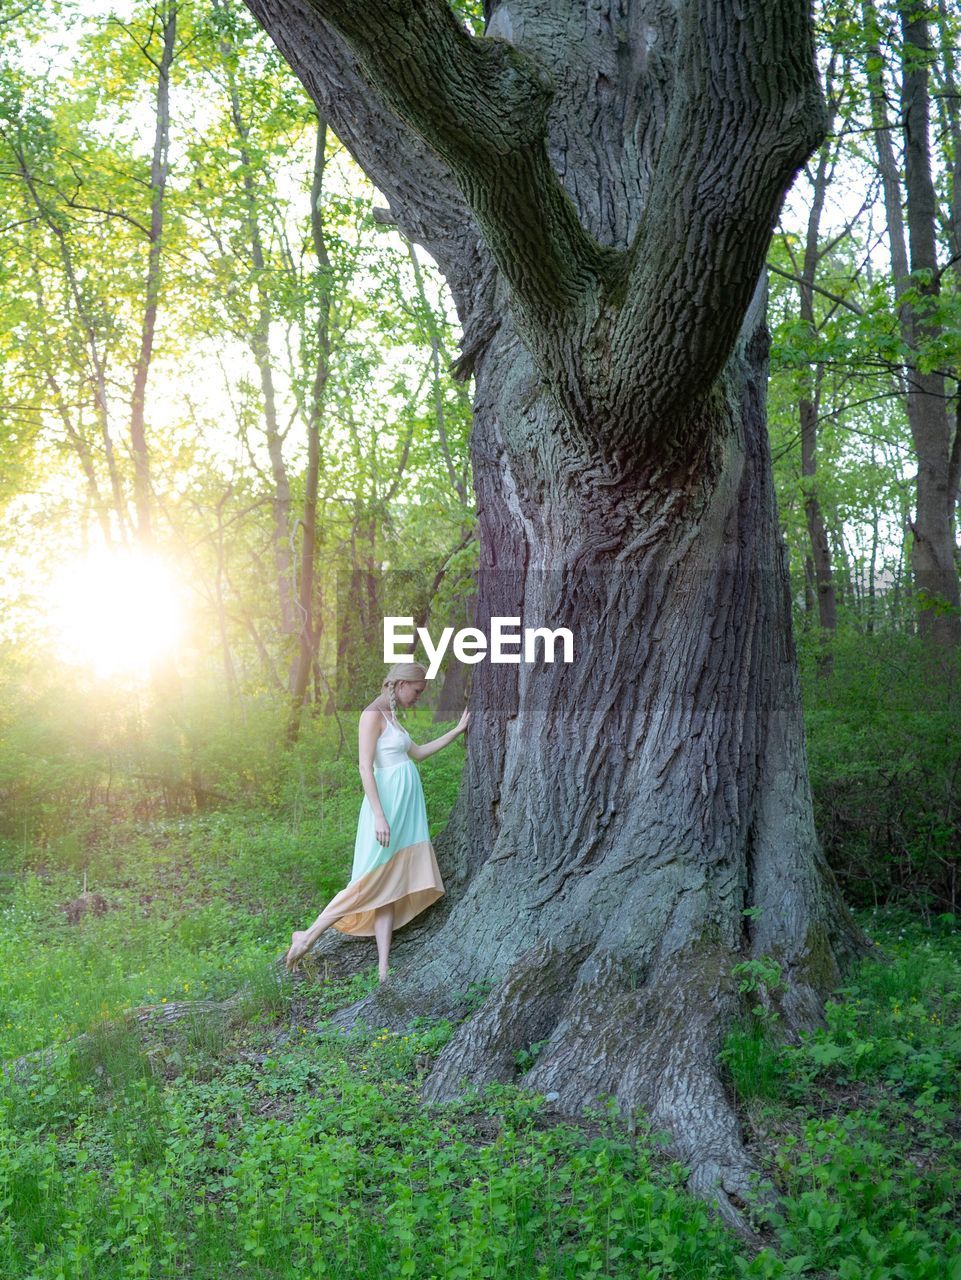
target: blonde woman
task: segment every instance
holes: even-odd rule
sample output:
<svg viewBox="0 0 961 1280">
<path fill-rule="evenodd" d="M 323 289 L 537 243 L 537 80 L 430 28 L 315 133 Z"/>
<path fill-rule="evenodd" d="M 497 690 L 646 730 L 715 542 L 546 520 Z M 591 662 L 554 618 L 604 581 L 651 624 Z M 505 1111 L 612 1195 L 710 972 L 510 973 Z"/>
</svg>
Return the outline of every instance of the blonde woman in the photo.
<svg viewBox="0 0 961 1280">
<path fill-rule="evenodd" d="M 359 724 L 359 767 L 365 794 L 359 816 L 351 878 L 348 886 L 336 895 L 307 930 L 294 932 L 284 964 L 291 972 L 330 925 L 351 936 L 376 938 L 381 983 L 386 979 L 392 933 L 442 896 L 445 891 L 430 839 L 423 791 L 416 763 L 447 746 L 468 728 L 469 714 L 466 710 L 455 729 L 419 747 L 398 721 L 398 709 L 414 706 L 426 687 L 426 669 L 419 663 L 400 663 L 391 668 L 383 682 L 381 695 L 362 711 Z"/>
</svg>

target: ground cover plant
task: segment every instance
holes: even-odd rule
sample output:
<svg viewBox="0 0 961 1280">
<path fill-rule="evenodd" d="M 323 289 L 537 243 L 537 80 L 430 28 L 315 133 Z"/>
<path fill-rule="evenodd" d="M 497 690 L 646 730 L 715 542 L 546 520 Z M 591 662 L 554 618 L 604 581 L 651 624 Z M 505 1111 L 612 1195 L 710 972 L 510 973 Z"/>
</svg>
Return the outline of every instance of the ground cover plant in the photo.
<svg viewBox="0 0 961 1280">
<path fill-rule="evenodd" d="M 961 1056 L 961 941 L 951 912 L 923 921 L 903 907 L 860 910 L 859 919 L 890 960 L 863 961 L 827 1006 L 827 1028 L 782 1048 L 763 997 L 777 971 L 745 966 L 742 981 L 756 1012 L 729 1035 L 721 1061 L 754 1157 L 782 1194 L 780 1209 L 763 1223 L 760 1249 L 745 1246 L 684 1191 L 686 1172 L 641 1115 L 618 1118 L 604 1102 L 576 1123 L 556 1116 L 549 1100 L 508 1085 L 491 1086 L 440 1108 L 421 1105 L 417 1084 L 453 1030 L 451 1022 L 417 1022 L 402 1035 L 362 1024 L 348 1034 L 329 1024 L 332 1012 L 376 983 L 375 963 L 351 979 L 322 983 L 279 976 L 275 961 L 306 903 L 336 890 L 349 860 L 357 786 L 347 769 L 320 806 L 315 794 L 256 813 L 237 810 L 113 832 L 88 856 L 86 905 L 78 908 L 78 868 L 39 857 L 7 879 L 0 917 L 0 958 L 5 976 L 0 1038 L 5 1063 L 57 1042 L 68 1047 L 5 1076 L 0 1109 L 0 1276 L 7 1277 L 250 1276 L 649 1277 L 961 1277 L 958 1060 Z M 440 823 L 454 796 L 459 761 L 424 771 L 429 806 Z M 169 1025 L 126 1022 L 123 1010 L 196 1000 L 196 1012 Z M 519 1071 L 537 1056 L 535 1044 L 516 1047 Z M 484 993 L 464 992 L 465 1011 Z"/>
</svg>

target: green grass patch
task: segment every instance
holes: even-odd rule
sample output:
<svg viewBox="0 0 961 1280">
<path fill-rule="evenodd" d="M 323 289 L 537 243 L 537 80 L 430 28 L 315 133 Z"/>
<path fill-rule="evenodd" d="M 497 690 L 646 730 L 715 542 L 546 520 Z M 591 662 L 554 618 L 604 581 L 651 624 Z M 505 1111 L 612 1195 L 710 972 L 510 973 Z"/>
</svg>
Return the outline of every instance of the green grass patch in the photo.
<svg viewBox="0 0 961 1280">
<path fill-rule="evenodd" d="M 828 1005 L 826 1027 L 785 1047 L 773 1027 L 756 1021 L 731 1029 L 721 1062 L 757 1158 L 786 1198 L 761 1252 L 750 1252 L 684 1190 L 686 1174 L 643 1121 L 631 1135 L 602 1104 L 580 1124 L 555 1124 L 543 1098 L 503 1084 L 476 1091 L 456 1106 L 424 1107 L 417 1087 L 456 1028 L 449 1022 L 415 1021 L 405 1033 L 360 1025 L 347 1034 L 330 1025 L 332 1013 L 376 987 L 376 963 L 350 980 L 296 987 L 274 966 L 290 935 L 347 879 L 360 790 L 347 769 L 340 780 L 304 778 L 291 802 L 262 813 L 229 812 L 117 834 L 87 864 L 88 889 L 109 905 L 69 922 L 63 906 L 79 897 L 78 868 L 37 859 L 18 870 L 0 908 L 0 958 L 5 976 L 0 1037 L 6 1061 L 43 1045 L 72 1042 L 60 1055 L 0 1088 L 0 1280 L 154 1277 L 414 1276 L 428 1278 L 714 1278 L 810 1276 L 825 1280 L 961 1280 L 961 1235 L 958 1231 L 961 940 L 947 915 L 924 927 L 903 911 L 861 912 L 861 921 L 892 957 L 891 965 L 863 961 Z M 121 1015 L 134 1006 L 228 997 L 241 989 L 245 997 L 227 1016 L 198 1010 L 168 1025 L 145 1027 Z M 456 792 L 457 768 L 432 773 L 432 760 L 422 768 L 432 820 L 442 823 Z M 520 1068 L 536 1058 L 538 1042 L 519 1050 Z M 480 983 L 464 997 L 475 1008 L 486 994 Z"/>
</svg>

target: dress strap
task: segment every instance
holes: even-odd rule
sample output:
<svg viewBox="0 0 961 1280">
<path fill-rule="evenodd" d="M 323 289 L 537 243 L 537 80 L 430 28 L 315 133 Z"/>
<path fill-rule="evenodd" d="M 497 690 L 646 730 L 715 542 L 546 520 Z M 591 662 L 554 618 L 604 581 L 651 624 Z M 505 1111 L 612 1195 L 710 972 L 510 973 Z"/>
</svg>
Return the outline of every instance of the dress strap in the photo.
<svg viewBox="0 0 961 1280">
<path fill-rule="evenodd" d="M 378 708 L 381 714 L 384 718 L 389 727 L 393 727 L 392 722 L 383 711 L 382 709 Z"/>
</svg>

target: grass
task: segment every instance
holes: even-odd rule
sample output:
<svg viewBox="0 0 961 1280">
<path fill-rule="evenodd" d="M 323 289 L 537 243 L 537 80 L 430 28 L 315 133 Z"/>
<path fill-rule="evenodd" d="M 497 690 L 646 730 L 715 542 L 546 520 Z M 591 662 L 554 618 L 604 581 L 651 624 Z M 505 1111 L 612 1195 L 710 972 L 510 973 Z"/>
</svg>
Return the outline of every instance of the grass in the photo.
<svg viewBox="0 0 961 1280">
<path fill-rule="evenodd" d="M 109 1018 L 138 1005 L 197 999 L 224 999 L 246 984 L 257 990 L 269 980 L 264 962 L 286 952 L 291 932 L 343 886 L 349 876 L 361 790 L 356 766 L 340 759 L 313 771 L 309 786 L 303 774 L 294 773 L 280 806 L 253 813 L 233 811 L 151 824 L 111 823 L 79 858 L 73 841 L 47 845 L 25 860 L 21 850 L 0 850 L 0 870 L 16 869 L 16 874 L 0 875 L 0 1057 L 6 1060 L 75 1035 L 99 1018 Z M 441 828 L 455 798 L 464 752 L 459 744 L 432 758 L 421 770 L 433 832 Z M 86 910 L 71 924 L 65 908 L 81 899 L 85 882 L 89 898 L 98 893 L 108 906 L 102 915 Z M 436 731 L 422 723 L 414 730 L 424 736 Z M 63 844 L 71 851 L 66 860 L 57 856 Z"/>
<path fill-rule="evenodd" d="M 0 1090 L 0 1278 L 22 1280 L 151 1277 L 416 1276 L 418 1280 L 712 1278 L 807 1276 L 843 1280 L 961 1280 L 961 1235 L 958 1230 L 961 941 L 955 920 L 945 915 L 923 928 L 905 912 L 860 912 L 861 922 L 894 959 L 890 967 L 864 962 L 828 1006 L 827 1027 L 786 1048 L 757 1020 L 732 1030 L 721 1057 L 752 1151 L 785 1196 L 783 1211 L 768 1222 L 766 1248 L 750 1253 L 683 1189 L 686 1173 L 643 1122 L 629 1135 L 602 1104 L 579 1124 L 555 1123 L 543 1098 L 504 1084 L 476 1092 L 455 1106 L 424 1107 L 417 1086 L 454 1027 L 419 1019 L 405 1035 L 362 1026 L 347 1034 L 328 1024 L 333 1010 L 376 985 L 375 955 L 363 975 L 306 990 L 276 976 L 272 963 L 313 904 L 341 887 L 349 865 L 359 789 L 345 770 L 342 786 L 302 795 L 297 806 L 258 814 L 226 813 L 164 826 L 118 829 L 87 858 L 88 889 L 101 893 L 109 909 L 68 923 L 62 906 L 79 895 L 78 869 L 36 860 L 12 877 L 0 911 L 0 1044 L 4 1060 L 85 1032 L 72 1049 Z M 140 1004 L 226 997 L 247 983 L 245 1002 L 225 1017 L 203 1012 L 149 1031 L 119 1015 Z M 430 816 L 442 819 L 453 798 L 459 762 L 454 754 L 445 771 L 423 767 Z M 518 1049 L 521 1067 L 537 1053 L 535 1043 Z"/>
</svg>

